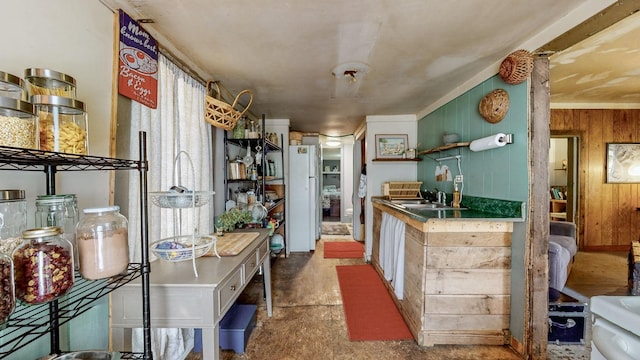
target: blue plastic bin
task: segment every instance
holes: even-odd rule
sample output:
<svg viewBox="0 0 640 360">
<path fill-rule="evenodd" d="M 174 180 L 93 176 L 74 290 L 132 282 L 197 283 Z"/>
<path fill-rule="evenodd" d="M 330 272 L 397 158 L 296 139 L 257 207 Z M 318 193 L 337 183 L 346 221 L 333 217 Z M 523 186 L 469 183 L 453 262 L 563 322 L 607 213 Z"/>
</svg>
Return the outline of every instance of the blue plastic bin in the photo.
<svg viewBox="0 0 640 360">
<path fill-rule="evenodd" d="M 257 306 L 250 304 L 234 304 L 224 317 L 220 323 L 219 337 L 220 343 L 220 347 L 224 350 L 232 350 L 237 353 L 244 353 L 250 335 L 256 324 L 256 314 Z"/>
</svg>

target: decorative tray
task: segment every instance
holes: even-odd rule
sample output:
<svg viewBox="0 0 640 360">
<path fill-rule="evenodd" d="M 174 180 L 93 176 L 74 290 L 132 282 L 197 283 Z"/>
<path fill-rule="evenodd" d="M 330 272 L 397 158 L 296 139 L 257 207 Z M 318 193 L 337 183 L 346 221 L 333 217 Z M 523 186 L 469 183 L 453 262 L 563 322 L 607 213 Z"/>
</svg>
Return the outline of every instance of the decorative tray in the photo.
<svg viewBox="0 0 640 360">
<path fill-rule="evenodd" d="M 183 236 L 179 236 L 162 239 L 151 244 L 150 249 L 153 253 L 155 255 L 162 260 L 175 262 L 186 260 L 190 260 L 194 257 L 200 257 L 208 253 L 215 244 L 217 240 L 215 236 L 207 235 L 187 235 Z M 192 241 L 196 240 L 194 246 L 192 246 Z"/>
</svg>

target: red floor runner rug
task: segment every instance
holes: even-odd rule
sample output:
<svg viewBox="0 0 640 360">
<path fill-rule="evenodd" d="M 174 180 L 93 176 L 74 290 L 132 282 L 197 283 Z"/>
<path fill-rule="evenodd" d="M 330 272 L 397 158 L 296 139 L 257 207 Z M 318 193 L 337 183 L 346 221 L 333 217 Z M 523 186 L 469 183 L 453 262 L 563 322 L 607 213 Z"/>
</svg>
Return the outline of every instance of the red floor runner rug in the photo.
<svg viewBox="0 0 640 360">
<path fill-rule="evenodd" d="M 324 242 L 324 258 L 364 258 L 364 249 L 363 245 L 359 242 L 355 241 L 338 241 L 334 242 Z"/>
<path fill-rule="evenodd" d="M 350 341 L 365 341 L 398 340 L 413 339 L 410 331 L 378 274 L 371 265 L 352 265 L 348 266 L 336 266 Z"/>
</svg>

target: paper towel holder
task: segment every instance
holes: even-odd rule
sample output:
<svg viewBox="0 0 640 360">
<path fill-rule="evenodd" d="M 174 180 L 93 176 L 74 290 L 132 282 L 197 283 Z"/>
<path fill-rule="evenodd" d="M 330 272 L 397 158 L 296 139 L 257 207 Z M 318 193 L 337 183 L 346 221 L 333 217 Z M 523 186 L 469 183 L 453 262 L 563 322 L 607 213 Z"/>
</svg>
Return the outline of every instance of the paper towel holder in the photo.
<svg viewBox="0 0 640 360">
<path fill-rule="evenodd" d="M 512 144 L 513 142 L 513 134 L 504 134 L 504 136 L 500 138 L 499 142 L 503 142 L 507 144 Z"/>
</svg>

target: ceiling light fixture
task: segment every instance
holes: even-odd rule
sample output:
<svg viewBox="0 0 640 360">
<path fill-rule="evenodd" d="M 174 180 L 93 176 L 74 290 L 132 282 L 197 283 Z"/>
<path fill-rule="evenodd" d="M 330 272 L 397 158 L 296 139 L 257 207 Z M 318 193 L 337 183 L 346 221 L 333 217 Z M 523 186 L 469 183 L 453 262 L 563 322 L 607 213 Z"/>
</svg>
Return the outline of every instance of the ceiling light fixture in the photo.
<svg viewBox="0 0 640 360">
<path fill-rule="evenodd" d="M 369 72 L 369 66 L 363 63 L 353 62 L 342 64 L 337 66 L 333 69 L 332 74 L 336 79 L 346 79 L 348 82 L 353 83 L 360 79 L 364 75 Z"/>
</svg>

